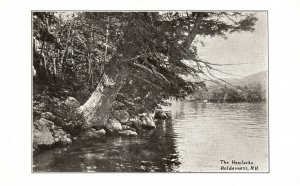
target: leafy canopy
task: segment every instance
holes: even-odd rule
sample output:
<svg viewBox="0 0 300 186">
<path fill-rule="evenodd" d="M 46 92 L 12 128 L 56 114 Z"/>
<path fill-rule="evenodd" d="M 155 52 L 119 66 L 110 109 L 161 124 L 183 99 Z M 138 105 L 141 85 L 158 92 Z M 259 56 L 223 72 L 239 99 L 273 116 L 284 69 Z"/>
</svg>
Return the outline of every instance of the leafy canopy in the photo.
<svg viewBox="0 0 300 186">
<path fill-rule="evenodd" d="M 139 97 L 148 101 L 149 105 L 154 105 L 171 96 L 176 97 L 183 97 L 195 91 L 197 87 L 205 87 L 204 80 L 221 81 L 213 75 L 212 71 L 217 70 L 217 65 L 200 59 L 197 55 L 197 45 L 201 42 L 200 37 L 221 37 L 226 38 L 227 34 L 243 31 L 253 31 L 257 19 L 253 13 L 247 12 L 33 12 L 33 36 L 36 42 L 34 51 L 37 57 L 41 55 L 49 62 L 45 65 L 41 56 L 36 58 L 35 68 L 43 68 L 53 75 L 54 67 L 52 61 L 57 58 L 56 73 L 65 83 L 68 79 L 68 85 L 75 86 L 87 86 L 91 80 L 93 89 L 109 65 L 121 69 L 125 67 L 131 72 L 121 92 L 122 96 L 132 101 Z M 185 76 L 191 76 L 199 79 L 198 83 L 188 82 Z"/>
</svg>

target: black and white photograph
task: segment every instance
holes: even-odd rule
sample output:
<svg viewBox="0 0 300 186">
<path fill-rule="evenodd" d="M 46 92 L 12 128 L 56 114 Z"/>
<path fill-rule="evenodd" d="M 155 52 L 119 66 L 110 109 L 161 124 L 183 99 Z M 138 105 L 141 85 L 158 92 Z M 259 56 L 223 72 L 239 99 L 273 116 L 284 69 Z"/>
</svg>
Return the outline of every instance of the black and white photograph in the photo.
<svg viewBox="0 0 300 186">
<path fill-rule="evenodd" d="M 32 172 L 39 172 L 261 172 L 269 172 L 268 101 L 268 11 L 32 11 Z"/>
<path fill-rule="evenodd" d="M 1 128 L 0 141 L 0 186 L 58 186 L 62 185 L 81 186 L 95 185 L 114 186 L 167 186 L 197 185 L 212 186 L 265 186 L 269 185 L 300 186 L 300 180 L 300 124 L 299 48 L 300 38 L 300 1 L 296 0 L 242 0 L 214 0 L 210 1 L 194 0 L 112 0 L 108 1 L 88 0 L 82 1 L 48 0 L 1 0 L 0 5 L 1 24 L 0 35 L 0 88 L 0 119 Z"/>
</svg>

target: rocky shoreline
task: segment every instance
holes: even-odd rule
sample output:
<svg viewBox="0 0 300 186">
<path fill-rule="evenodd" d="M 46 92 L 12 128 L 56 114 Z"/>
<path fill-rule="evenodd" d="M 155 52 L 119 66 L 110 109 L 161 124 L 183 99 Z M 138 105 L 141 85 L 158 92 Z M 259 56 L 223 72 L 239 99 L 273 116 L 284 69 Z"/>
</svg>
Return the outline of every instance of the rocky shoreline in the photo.
<svg viewBox="0 0 300 186">
<path fill-rule="evenodd" d="M 33 154 L 35 155 L 44 150 L 71 145 L 74 141 L 79 140 L 101 139 L 108 135 L 122 136 L 129 137 L 137 137 L 140 132 L 147 130 L 155 129 L 156 127 L 154 119 L 166 119 L 170 118 L 170 115 L 165 114 L 160 110 L 158 109 L 154 116 L 150 115 L 149 113 L 145 113 L 133 116 L 130 116 L 126 110 L 116 110 L 112 111 L 110 117 L 102 128 L 97 128 L 93 127 L 88 129 L 81 128 L 77 126 L 77 132 L 73 132 L 75 127 L 74 123 L 63 123 L 57 119 L 57 118 L 53 113 L 49 112 L 45 112 L 41 113 L 39 118 L 35 118 L 32 129 L 33 131 L 32 135 L 33 137 Z M 68 97 L 64 103 L 68 107 L 71 109 L 74 109 L 80 105 L 76 99 L 72 97 Z"/>
</svg>

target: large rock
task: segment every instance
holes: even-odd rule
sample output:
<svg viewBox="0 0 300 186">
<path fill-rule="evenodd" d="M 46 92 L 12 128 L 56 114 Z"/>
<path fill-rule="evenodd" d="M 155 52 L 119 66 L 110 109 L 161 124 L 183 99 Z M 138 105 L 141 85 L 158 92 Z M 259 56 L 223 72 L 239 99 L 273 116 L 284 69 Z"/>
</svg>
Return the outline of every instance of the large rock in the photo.
<svg viewBox="0 0 300 186">
<path fill-rule="evenodd" d="M 39 119 L 40 120 L 34 122 L 34 128 L 38 129 L 40 131 L 47 132 L 45 131 L 50 131 L 54 129 L 54 122 L 48 120 L 44 118 L 43 118 Z"/>
<path fill-rule="evenodd" d="M 121 130 L 123 131 L 118 131 L 118 134 L 122 136 L 137 136 L 137 133 L 131 130 Z"/>
<path fill-rule="evenodd" d="M 129 115 L 127 111 L 125 110 L 115 110 L 112 114 L 112 116 L 118 120 L 121 124 L 125 124 L 129 119 Z"/>
<path fill-rule="evenodd" d="M 51 121 L 55 121 L 56 117 L 50 112 L 45 112 L 41 114 L 41 118 L 43 118 Z"/>
<path fill-rule="evenodd" d="M 151 116 L 148 114 L 144 114 L 140 115 L 140 118 L 139 118 L 142 123 L 142 127 L 146 129 L 152 129 L 156 128 L 156 126 L 153 120 L 152 116 Z"/>
<path fill-rule="evenodd" d="M 126 125 L 133 129 L 136 129 L 134 130 L 139 131 L 143 129 L 142 126 L 142 121 L 138 119 L 134 118 L 131 118 L 129 122 L 128 121 Z"/>
<path fill-rule="evenodd" d="M 80 102 L 73 97 L 68 97 L 65 101 L 64 103 L 68 106 L 72 108 L 76 108 L 80 106 Z"/>
<path fill-rule="evenodd" d="M 106 128 L 108 132 L 113 133 L 117 132 L 121 130 L 122 130 L 122 126 L 120 122 L 116 119 L 112 118 L 114 119 L 108 119 L 107 123 L 105 124 L 105 128 Z"/>
<path fill-rule="evenodd" d="M 54 139 L 52 135 L 52 131 L 54 127 L 54 123 L 51 121 L 42 118 L 39 120 L 34 122 L 33 129 L 33 144 L 34 148 L 40 148 L 49 147 L 55 143 Z"/>
</svg>

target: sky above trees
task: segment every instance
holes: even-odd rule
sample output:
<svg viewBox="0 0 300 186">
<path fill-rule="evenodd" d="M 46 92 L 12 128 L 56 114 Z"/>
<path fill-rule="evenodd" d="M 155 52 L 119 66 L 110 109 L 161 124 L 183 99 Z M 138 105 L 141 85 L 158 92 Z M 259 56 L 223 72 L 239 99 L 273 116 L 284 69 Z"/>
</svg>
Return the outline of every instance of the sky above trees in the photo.
<svg viewBox="0 0 300 186">
<path fill-rule="evenodd" d="M 232 76 L 216 72 L 215 73 L 218 77 L 225 78 L 240 78 L 240 76 L 246 76 L 259 72 L 264 71 L 268 69 L 268 53 L 267 16 L 267 12 L 257 12 L 258 21 L 255 26 L 255 30 L 253 33 L 247 32 L 238 32 L 228 35 L 227 40 L 219 37 L 211 38 L 210 37 L 202 38 L 205 45 L 204 48 L 199 42 L 198 47 L 198 53 L 201 59 L 204 59 L 212 63 L 224 64 L 231 63 L 240 65 L 228 66 L 223 66 L 219 68 L 228 73 L 234 74 L 239 76 Z"/>
</svg>

